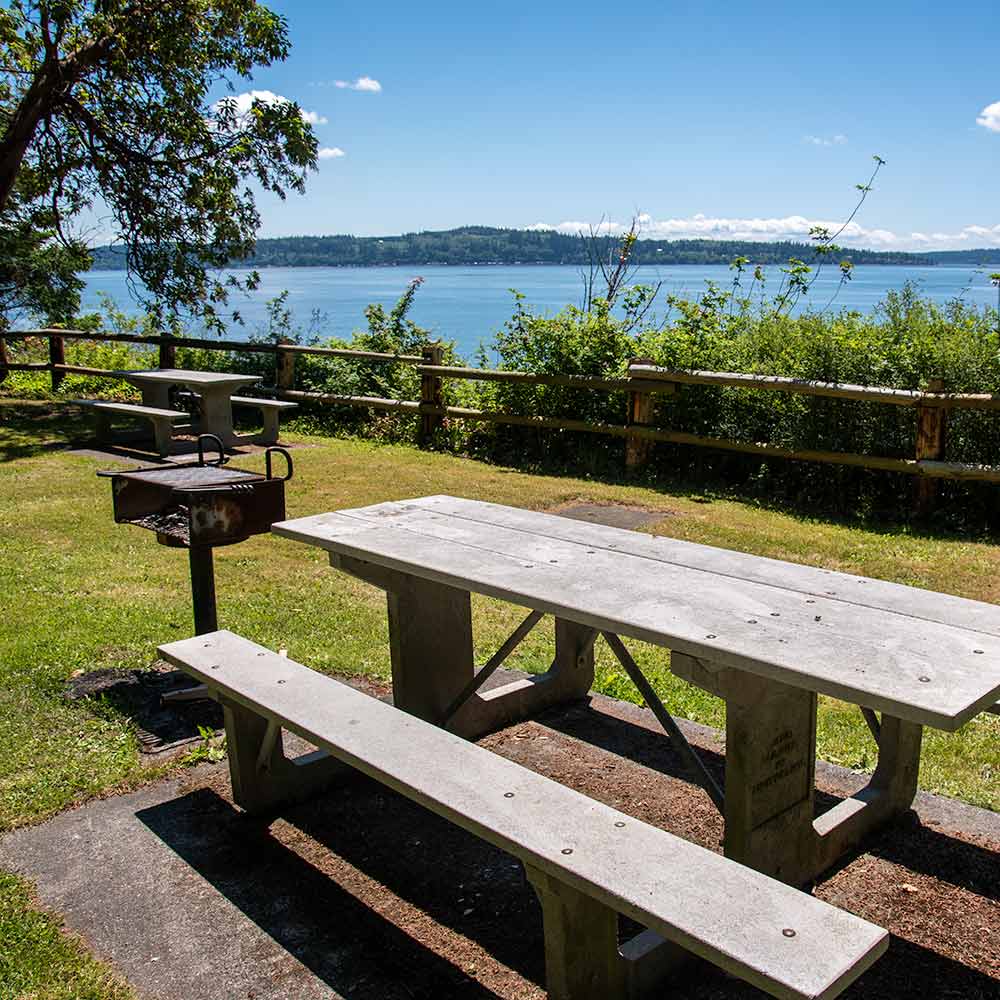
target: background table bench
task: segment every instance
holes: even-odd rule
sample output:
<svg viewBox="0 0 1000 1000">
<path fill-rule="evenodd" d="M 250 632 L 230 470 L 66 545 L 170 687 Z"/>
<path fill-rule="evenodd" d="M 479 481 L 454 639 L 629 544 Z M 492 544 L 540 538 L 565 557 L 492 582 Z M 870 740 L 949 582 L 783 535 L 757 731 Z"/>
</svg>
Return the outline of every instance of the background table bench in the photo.
<svg viewBox="0 0 1000 1000">
<path fill-rule="evenodd" d="M 237 406 L 256 409 L 261 415 L 263 423 L 262 434 L 257 438 L 259 444 L 275 444 L 279 441 L 280 419 L 281 414 L 298 408 L 299 404 L 289 401 L 252 397 L 232 396 L 230 401 L 233 406 Z"/>
<path fill-rule="evenodd" d="M 667 970 L 687 951 L 780 998 L 835 997 L 887 949 L 888 934 L 877 926 L 593 800 L 558 783 L 229 632 L 221 631 L 160 646 L 162 657 L 206 683 L 223 704 L 234 796 L 243 807 L 260 812 L 331 782 L 341 761 L 519 858 L 542 905 L 548 994 L 557 1000 L 602 1000 L 633 996 L 656 985 L 655 971 Z M 281 737 L 284 727 L 322 750 L 292 762 L 283 755 Z M 618 913 L 626 915 L 651 930 L 618 947 Z"/>
<path fill-rule="evenodd" d="M 439 496 L 308 517 L 273 525 L 276 534 L 325 548 L 334 566 L 387 591 L 394 699 L 405 710 L 471 737 L 508 724 L 552 704 L 585 696 L 593 682 L 593 643 L 602 632 L 667 728 L 672 721 L 617 637 L 627 636 L 671 649 L 671 670 L 727 700 L 727 753 L 724 797 L 690 751 L 693 772 L 724 811 L 726 855 L 790 882 L 802 883 L 826 869 L 874 828 L 908 809 L 915 794 L 923 725 L 952 731 L 996 702 L 1000 692 L 1000 607 L 927 591 L 498 505 Z M 817 692 L 861 705 L 879 744 L 879 764 L 868 787 L 813 821 Z M 487 665 L 489 673 L 544 613 L 555 615 L 555 657 L 549 672 L 480 694 L 473 656 L 470 592 L 474 591 L 525 606 L 534 612 Z M 686 746 L 678 731 L 670 732 L 683 753 Z"/>
<path fill-rule="evenodd" d="M 97 436 L 100 441 L 107 443 L 111 442 L 111 418 L 121 417 L 148 422 L 152 425 L 156 450 L 161 457 L 169 455 L 173 431 L 178 423 L 192 419 L 188 413 L 176 410 L 142 405 L 102 400 L 73 399 L 73 404 L 92 409 L 98 416 Z"/>
</svg>

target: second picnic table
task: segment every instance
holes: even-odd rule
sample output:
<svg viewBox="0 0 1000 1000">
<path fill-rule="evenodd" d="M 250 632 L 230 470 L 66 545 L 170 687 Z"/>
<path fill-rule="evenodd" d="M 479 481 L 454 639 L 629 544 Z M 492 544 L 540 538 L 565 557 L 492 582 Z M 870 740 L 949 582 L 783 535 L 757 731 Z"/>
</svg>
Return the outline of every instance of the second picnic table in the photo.
<svg viewBox="0 0 1000 1000">
<path fill-rule="evenodd" d="M 275 523 L 274 533 L 326 549 L 332 565 L 387 592 L 394 701 L 397 707 L 471 738 L 506 726 L 548 706 L 586 696 L 594 681 L 594 640 L 602 635 L 725 818 L 725 855 L 791 883 L 804 883 L 829 867 L 875 828 L 909 809 L 915 795 L 923 725 L 953 732 L 1000 697 L 1000 607 L 881 581 L 550 515 L 448 496 L 433 496 Z M 630 637 L 670 649 L 672 672 L 726 700 L 726 773 L 723 793 L 684 737 L 618 636 Z M 878 766 L 866 788 L 814 819 L 817 696 L 820 692 L 859 705 L 879 747 Z M 473 659 L 471 591 L 531 608 L 529 615 L 478 674 Z M 481 686 L 544 614 L 555 616 L 555 658 L 549 671 L 484 691 Z"/>
<path fill-rule="evenodd" d="M 217 435 L 227 449 L 240 443 L 233 426 L 232 397 L 239 389 L 262 382 L 261 376 L 176 369 L 116 371 L 115 375 L 141 390 L 143 405 L 166 410 L 169 406 L 169 391 L 172 386 L 183 386 L 200 396 L 200 431 Z"/>
</svg>

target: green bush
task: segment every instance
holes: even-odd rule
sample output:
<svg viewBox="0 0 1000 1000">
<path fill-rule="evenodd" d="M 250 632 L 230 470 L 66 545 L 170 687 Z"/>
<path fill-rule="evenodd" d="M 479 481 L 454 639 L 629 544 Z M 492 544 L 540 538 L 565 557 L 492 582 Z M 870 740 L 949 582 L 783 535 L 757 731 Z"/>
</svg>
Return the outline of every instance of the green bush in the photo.
<svg viewBox="0 0 1000 1000">
<path fill-rule="evenodd" d="M 618 376 L 632 357 L 647 357 L 663 367 L 770 374 L 814 380 L 917 389 L 940 377 L 949 391 L 991 392 L 1000 388 L 1000 343 L 997 310 L 974 308 L 957 301 L 941 306 L 921 297 L 912 286 L 889 294 L 872 315 L 847 310 L 791 316 L 771 303 L 757 309 L 735 308 L 732 295 L 711 286 L 700 300 L 673 300 L 666 321 L 635 328 L 628 314 L 615 316 L 600 304 L 586 313 L 570 306 L 552 318 L 535 314 L 518 297 L 515 313 L 488 348 L 503 369 Z M 913 408 L 763 391 L 681 385 L 673 396 L 657 396 L 655 426 L 742 442 L 767 442 L 794 450 L 819 450 L 907 458 L 914 457 L 915 418 Z M 864 516 L 874 513 L 896 517 L 910 509 L 911 478 L 839 466 L 786 461 L 666 444 L 657 446 L 653 465 L 702 483 L 707 480 L 808 509 Z M 597 466 L 605 473 L 621 471 L 621 439 L 505 426 L 470 429 L 469 444 L 479 454 L 501 460 Z M 626 416 L 626 394 L 476 382 L 475 399 L 482 408 L 622 424 Z M 953 461 L 995 464 L 1000 453 L 1000 420 L 990 412 L 951 411 L 946 456 Z M 993 506 L 993 487 L 942 483 L 942 495 L 962 517 L 986 518 Z"/>
</svg>

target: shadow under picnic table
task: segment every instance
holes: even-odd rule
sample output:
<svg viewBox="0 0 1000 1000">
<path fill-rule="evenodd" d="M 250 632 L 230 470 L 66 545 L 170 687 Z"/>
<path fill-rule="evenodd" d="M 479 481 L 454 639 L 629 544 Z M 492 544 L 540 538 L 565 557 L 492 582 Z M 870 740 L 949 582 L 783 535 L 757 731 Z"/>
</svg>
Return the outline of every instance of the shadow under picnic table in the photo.
<svg viewBox="0 0 1000 1000">
<path fill-rule="evenodd" d="M 990 900 L 1000 901 L 1000 860 L 996 851 L 949 834 L 926 824 L 912 811 L 870 835 L 860 846 L 821 876 L 820 882 L 853 863 L 864 852 L 909 870 L 922 873 Z M 535 721 L 564 735 L 599 748 L 694 786 L 690 773 L 664 733 L 622 718 L 620 714 L 611 715 L 595 702 L 582 701 L 571 706 L 552 709 L 537 716 Z M 725 783 L 725 755 L 702 745 L 696 751 L 708 770 L 721 785 Z M 849 793 L 846 789 L 835 794 L 817 788 L 815 799 L 817 817 L 845 799 Z M 862 788 L 869 777 L 844 771 L 840 784 L 847 780 Z M 821 782 L 825 768 L 820 764 L 818 776 Z"/>
<path fill-rule="evenodd" d="M 138 814 L 141 820 L 218 891 L 319 978 L 348 1000 L 384 998 L 457 998 L 473 1000 L 518 995 L 544 982 L 540 908 L 517 860 L 384 787 L 359 775 L 306 803 L 282 809 L 277 817 L 254 819 L 242 813 L 212 789 L 201 789 Z M 919 943 L 894 935 L 888 954 L 843 995 L 856 1000 L 912 995 L 984 1000 L 996 996 L 997 980 Z M 675 995 L 697 1000 L 765 995 L 698 961 L 691 961 L 671 984 Z"/>
<path fill-rule="evenodd" d="M 365 875 L 365 832 L 348 812 L 334 810 L 325 844 L 322 840 L 304 854 L 286 844 L 269 827 L 269 821 L 248 817 L 210 789 L 200 789 L 172 801 L 138 812 L 138 818 L 208 883 L 324 983 L 348 1000 L 408 1000 L 451 996 L 465 1000 L 485 1000 L 499 996 L 409 932 L 396 913 L 386 915 L 359 898 L 357 880 L 345 871 L 344 859 L 358 862 Z M 392 836 L 406 839 L 407 827 L 390 822 Z M 219 967 L 220 983 L 225 981 L 227 969 Z M 384 852 L 406 857 L 406 850 Z"/>
</svg>

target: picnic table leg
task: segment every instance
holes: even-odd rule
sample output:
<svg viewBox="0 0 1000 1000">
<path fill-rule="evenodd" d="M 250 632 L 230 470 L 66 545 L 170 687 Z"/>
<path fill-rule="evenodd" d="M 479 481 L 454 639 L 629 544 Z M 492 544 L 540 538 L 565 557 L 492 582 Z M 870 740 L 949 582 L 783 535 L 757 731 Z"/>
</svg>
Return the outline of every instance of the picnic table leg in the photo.
<svg viewBox="0 0 1000 1000">
<path fill-rule="evenodd" d="M 98 442 L 108 444 L 112 443 L 112 424 L 110 414 L 98 410 L 96 413 L 96 437 Z"/>
<path fill-rule="evenodd" d="M 225 389 L 221 390 L 206 387 L 201 392 L 200 403 L 201 409 L 200 432 L 215 434 L 223 443 L 225 447 L 230 448 L 236 445 L 238 441 L 234 431 L 232 411 L 231 392 Z"/>
<path fill-rule="evenodd" d="M 462 590 L 386 569 L 353 557 L 331 553 L 331 565 L 387 592 L 394 705 L 470 739 L 502 728 L 553 705 L 585 697 L 593 684 L 595 629 L 557 618 L 555 625 L 555 657 L 548 672 L 522 678 L 486 691 L 477 691 L 462 702 L 461 697 L 475 676 L 470 593 Z"/>
<path fill-rule="evenodd" d="M 160 382 L 143 382 L 140 387 L 143 405 L 155 408 L 164 409 L 169 409 L 170 405 L 169 392 L 170 386 Z"/>
<path fill-rule="evenodd" d="M 624 977 L 618 949 L 618 915 L 614 910 L 534 867 L 525 864 L 526 875 L 537 895 L 542 908 L 547 994 L 550 1000 L 584 1000 L 588 998 L 606 998 L 618 1000 L 624 996 Z"/>
<path fill-rule="evenodd" d="M 739 671 L 725 671 L 726 722 L 725 855 L 790 884 L 801 884 L 816 875 L 816 838 L 813 830 L 817 694 Z"/>
<path fill-rule="evenodd" d="M 429 722 L 440 723 L 450 705 L 474 675 L 470 593 L 466 591 L 399 573 L 386 574 L 391 660 L 394 705 Z"/>
<path fill-rule="evenodd" d="M 618 912 L 538 868 L 525 863 L 525 873 L 542 906 L 547 995 L 552 1000 L 587 1000 L 594 998 L 613 1000 L 639 1000 L 665 996 L 665 980 L 692 957 L 684 949 L 647 930 L 618 946 Z"/>
<path fill-rule="evenodd" d="M 879 826 L 908 812 L 916 795 L 923 726 L 883 714 L 879 729 L 878 763 L 870 782 L 857 793 L 841 802 L 816 819 L 814 826 L 817 836 L 819 870 L 830 866 L 845 853 L 857 847 L 863 838 Z"/>
<path fill-rule="evenodd" d="M 725 855 L 790 884 L 803 884 L 828 869 L 878 827 L 909 810 L 916 792 L 922 729 L 921 725 L 883 715 L 880 726 L 878 765 L 868 785 L 814 820 L 814 797 L 817 694 L 737 670 L 727 669 L 675 652 L 671 659 L 672 672 L 726 700 Z"/>
<path fill-rule="evenodd" d="M 280 420 L 279 411 L 275 409 L 266 408 L 261 411 L 262 417 L 262 430 L 257 439 L 257 444 L 271 445 L 275 444 L 279 441 L 280 425 Z"/>
<path fill-rule="evenodd" d="M 817 697 L 814 693 L 672 651 L 670 668 L 674 674 L 726 700 L 725 822 L 724 855 L 790 884 L 801 884 L 816 874 L 816 836 L 813 827 Z"/>
<path fill-rule="evenodd" d="M 240 705 L 225 699 L 223 704 L 227 746 L 234 801 L 249 813 L 266 812 L 281 804 L 305 798 L 337 778 L 351 773 L 351 768 L 321 750 L 293 760 L 284 756 L 281 729 L 271 721 Z"/>
<path fill-rule="evenodd" d="M 172 443 L 173 428 L 170 421 L 163 419 L 155 419 L 153 422 L 155 447 L 160 457 L 165 457 L 170 454 Z"/>
</svg>

